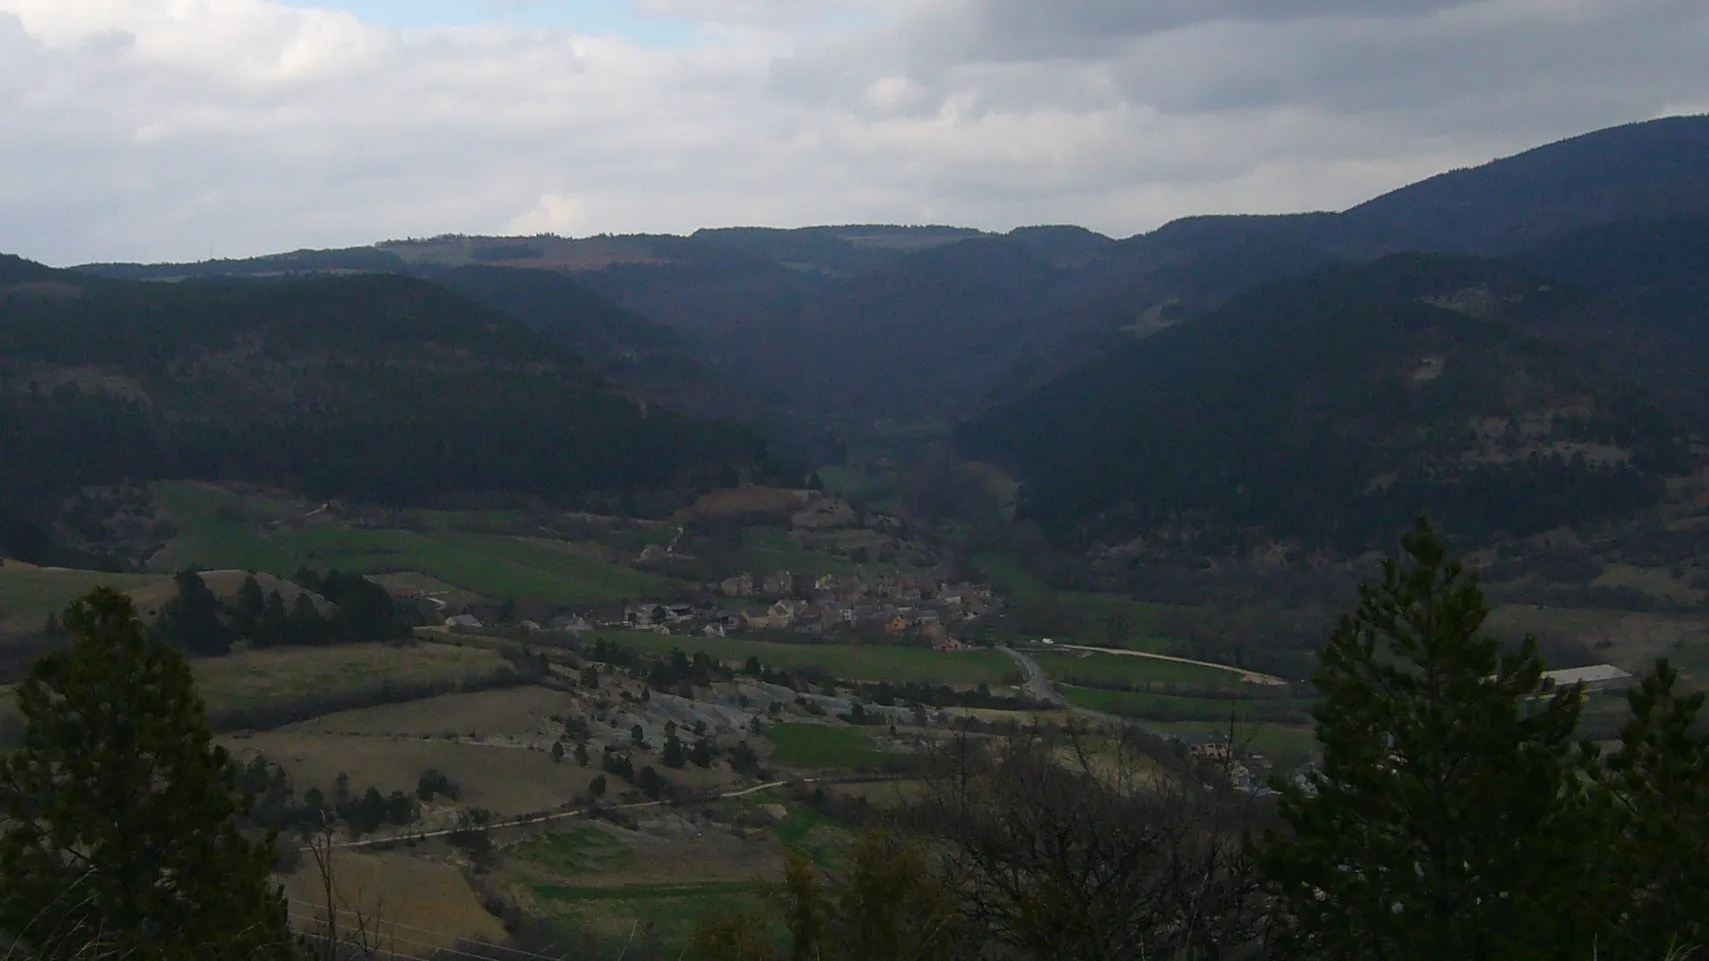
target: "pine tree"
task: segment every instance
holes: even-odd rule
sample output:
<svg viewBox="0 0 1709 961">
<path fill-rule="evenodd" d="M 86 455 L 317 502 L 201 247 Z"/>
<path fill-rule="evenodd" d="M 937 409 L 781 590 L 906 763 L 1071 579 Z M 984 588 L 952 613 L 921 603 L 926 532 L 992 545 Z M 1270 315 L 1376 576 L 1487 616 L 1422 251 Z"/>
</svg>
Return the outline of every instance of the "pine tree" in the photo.
<svg viewBox="0 0 1709 961">
<path fill-rule="evenodd" d="M 252 574 L 246 577 L 240 586 L 232 608 L 233 630 L 241 637 L 253 639 L 259 627 L 262 616 L 265 612 L 266 600 L 256 577 Z"/>
<path fill-rule="evenodd" d="M 682 768 L 686 761 L 686 755 L 682 742 L 673 734 L 666 739 L 662 752 L 661 760 L 664 765 L 671 768 Z"/>
<path fill-rule="evenodd" d="M 1622 730 L 1620 746 L 1601 764 L 1595 750 L 1587 747 L 1586 770 L 1595 787 L 1590 793 L 1595 823 L 1589 837 L 1609 840 L 1606 860 L 1581 873 L 1576 883 L 1585 899 L 1599 906 L 1594 915 L 1607 922 L 1597 938 L 1601 959 L 1660 958 L 1709 949 L 1709 771 L 1709 731 L 1700 723 L 1706 695 L 1678 691 L 1679 673 L 1664 659 L 1628 696 L 1632 717 Z"/>
<path fill-rule="evenodd" d="M 281 645 L 289 642 L 290 634 L 290 619 L 281 594 L 276 588 L 268 594 L 263 611 L 260 617 L 252 642 L 256 647 L 265 647 Z"/>
<path fill-rule="evenodd" d="M 240 833 L 236 821 L 245 806 L 237 791 L 237 769 L 224 749 L 215 746 L 186 661 L 174 648 L 149 642 L 129 598 L 103 587 L 69 607 L 63 621 L 75 638 L 69 649 L 43 654 L 15 694 L 27 726 L 24 746 L 0 763 L 0 931 L 22 942 L 28 957 L 241 958 L 292 957 L 283 894 L 270 883 L 273 841 L 253 842 Z"/>
<path fill-rule="evenodd" d="M 1314 711 L 1323 766 L 1301 785 L 1283 784 L 1282 815 L 1293 831 L 1268 837 L 1264 864 L 1291 912 L 1295 937 L 1320 959 L 1458 959 L 1519 958 L 1545 952 L 1551 938 L 1571 939 L 1574 920 L 1557 902 L 1571 878 L 1578 835 L 1573 818 L 1573 732 L 1579 713 L 1579 694 L 1573 690 L 1540 699 L 1542 665 L 1529 638 L 1514 653 L 1502 654 L 1495 640 L 1479 633 L 1488 612 L 1481 591 L 1423 519 L 1403 541 L 1407 564 L 1386 560 L 1380 585 L 1361 585 L 1358 610 L 1344 618 L 1320 656 L 1313 679 L 1321 695 Z"/>
<path fill-rule="evenodd" d="M 578 766 L 584 768 L 588 766 L 590 759 L 585 743 L 577 743 L 574 753 L 574 759 Z"/>
<path fill-rule="evenodd" d="M 231 630 L 221 620 L 223 605 L 194 570 L 185 570 L 176 575 L 177 594 L 162 609 L 153 629 L 153 635 L 159 642 L 175 645 L 190 653 L 203 656 L 216 656 L 228 653 L 233 639 Z"/>
<path fill-rule="evenodd" d="M 290 643 L 300 645 L 318 645 L 326 643 L 329 639 L 329 626 L 307 593 L 298 594 L 292 605 L 289 617 L 288 636 Z"/>
</svg>

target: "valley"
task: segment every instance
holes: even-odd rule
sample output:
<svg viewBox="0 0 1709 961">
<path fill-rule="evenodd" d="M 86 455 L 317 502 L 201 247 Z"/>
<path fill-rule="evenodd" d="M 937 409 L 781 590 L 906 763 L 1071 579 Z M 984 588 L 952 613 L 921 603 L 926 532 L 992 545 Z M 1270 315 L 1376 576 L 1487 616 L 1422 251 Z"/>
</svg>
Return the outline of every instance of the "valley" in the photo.
<svg viewBox="0 0 1709 961">
<path fill-rule="evenodd" d="M 1324 645 L 1418 515 L 1427 513 L 1488 598 L 1487 632 L 1509 653 L 1531 638 L 1546 670 L 1608 665 L 1638 676 L 1666 657 L 1690 688 L 1709 687 L 1709 245 L 1704 245 L 1709 119 L 1677 118 L 1598 133 L 1420 183 L 1337 214 L 1190 218 L 1123 240 L 1068 226 L 1011 230 L 872 225 L 590 237 L 441 237 L 196 264 L 94 264 L 64 270 L 0 256 L 0 750 L 19 749 L 27 723 L 11 696 L 41 654 L 66 647 L 65 608 L 101 585 L 123 593 L 158 641 L 188 653 L 202 708 L 256 803 L 245 828 L 279 832 L 277 874 L 300 932 L 358 928 L 400 958 L 578 951 L 589 957 L 682 958 L 701 915 L 761 910 L 793 856 L 833 874 L 849 866 L 869 829 L 917 816 L 959 751 L 1064 737 L 1085 771 L 1136 770 L 1260 806 L 1322 764 L 1314 674 Z M 1573 734 L 1611 746 L 1627 710 L 1623 683 L 1587 692 Z"/>
</svg>

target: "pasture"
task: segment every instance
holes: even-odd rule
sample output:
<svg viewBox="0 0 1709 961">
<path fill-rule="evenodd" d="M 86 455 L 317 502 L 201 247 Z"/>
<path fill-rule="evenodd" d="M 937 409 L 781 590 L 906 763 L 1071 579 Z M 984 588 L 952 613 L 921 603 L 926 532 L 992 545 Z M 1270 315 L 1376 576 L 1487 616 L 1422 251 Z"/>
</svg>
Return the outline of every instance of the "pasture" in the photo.
<svg viewBox="0 0 1709 961">
<path fill-rule="evenodd" d="M 439 948 L 454 948 L 459 939 L 483 939 L 500 943 L 508 937 L 500 921 L 484 909 L 481 899 L 455 866 L 404 852 L 338 851 L 334 859 L 338 906 L 348 912 L 359 910 L 369 917 L 383 916 L 382 939 L 401 956 L 424 956 Z M 325 917 L 325 895 L 312 858 L 305 855 L 301 868 L 283 880 L 294 928 L 313 931 L 317 919 Z M 348 927 L 355 918 L 341 914 L 340 926 Z"/>
<path fill-rule="evenodd" d="M 1185 696 L 1066 686 L 1059 688 L 1069 701 L 1077 706 L 1120 716 L 1164 722 L 1185 721 L 1227 721 L 1230 716 L 1271 720 L 1303 721 L 1310 706 L 1310 701 L 1277 697 L 1258 698 Z"/>
<path fill-rule="evenodd" d="M 487 682 L 515 671 L 498 652 L 481 648 L 421 643 L 396 646 L 377 644 L 282 648 L 248 651 L 193 662 L 198 687 L 212 716 L 219 718 L 295 707 L 316 708 L 308 716 L 360 704 L 364 699 L 383 700 L 388 693 L 425 692 Z"/>
<path fill-rule="evenodd" d="M 40 629 L 48 615 L 58 616 L 73 601 L 99 586 L 110 586 L 122 591 L 133 591 L 167 580 L 159 575 L 139 574 L 122 574 L 49 567 L 39 567 L 12 560 L 0 561 L 0 637 Z"/>
<path fill-rule="evenodd" d="M 303 515 L 294 515 L 297 523 L 272 526 L 258 521 L 253 499 L 201 484 L 165 482 L 154 485 L 155 496 L 179 525 L 180 533 L 169 549 L 169 567 L 239 568 L 289 574 L 304 566 L 367 574 L 417 572 L 439 582 L 489 597 L 528 597 L 561 604 L 590 605 L 672 595 L 682 586 L 664 577 L 600 561 L 532 537 L 454 529 L 444 525 L 458 515 L 435 515 L 435 523 L 418 530 L 357 528 L 302 523 Z M 488 515 L 474 514 L 472 525 Z"/>
<path fill-rule="evenodd" d="M 771 756 L 773 763 L 792 768 L 813 770 L 867 768 L 876 768 L 882 765 L 887 757 L 886 753 L 876 748 L 868 737 L 856 729 L 818 724 L 794 723 L 777 723 L 766 727 L 765 732 L 773 746 Z"/>
<path fill-rule="evenodd" d="M 1019 682 L 1020 674 L 1014 663 L 998 651 L 987 650 L 947 653 L 920 647 L 822 643 L 789 644 L 733 638 L 681 637 L 644 632 L 605 630 L 583 636 L 584 649 L 595 637 L 645 652 L 665 654 L 676 648 L 689 655 L 700 652 L 722 662 L 738 665 L 755 656 L 768 669 L 793 671 L 818 670 L 842 679 L 867 681 L 914 682 L 956 686 L 984 684 L 995 686 Z"/>
<path fill-rule="evenodd" d="M 1236 673 L 1205 666 L 1164 660 L 1098 653 L 1062 651 L 1041 651 L 1031 654 L 1052 681 L 1084 687 L 1231 690 L 1254 686 L 1242 682 Z"/>
</svg>

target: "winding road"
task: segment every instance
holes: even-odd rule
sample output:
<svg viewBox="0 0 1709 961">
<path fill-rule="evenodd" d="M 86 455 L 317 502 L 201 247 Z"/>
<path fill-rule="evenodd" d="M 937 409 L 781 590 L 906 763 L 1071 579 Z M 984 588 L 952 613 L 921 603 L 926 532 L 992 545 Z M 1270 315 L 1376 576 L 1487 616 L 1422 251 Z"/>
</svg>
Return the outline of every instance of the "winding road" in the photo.
<svg viewBox="0 0 1709 961">
<path fill-rule="evenodd" d="M 1051 684 L 1040 665 L 1025 653 L 1006 646 L 998 647 L 1021 666 L 1026 676 L 1026 688 L 1031 696 L 1061 708 L 1073 714 L 1106 724 L 1135 727 L 1160 737 L 1169 734 L 1164 729 L 1133 718 L 1124 717 L 1079 706 L 1068 700 Z"/>
</svg>

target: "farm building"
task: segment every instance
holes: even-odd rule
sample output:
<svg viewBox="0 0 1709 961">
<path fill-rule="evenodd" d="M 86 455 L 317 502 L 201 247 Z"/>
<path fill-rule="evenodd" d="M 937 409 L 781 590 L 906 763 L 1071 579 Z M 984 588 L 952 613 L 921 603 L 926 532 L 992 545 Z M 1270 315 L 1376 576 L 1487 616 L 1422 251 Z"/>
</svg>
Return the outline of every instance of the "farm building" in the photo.
<svg viewBox="0 0 1709 961">
<path fill-rule="evenodd" d="M 1631 674 L 1613 665 L 1601 664 L 1582 667 L 1555 670 L 1544 672 L 1543 678 L 1547 687 L 1561 687 L 1581 684 L 1586 691 L 1617 690 L 1629 687 L 1633 679 Z"/>
</svg>

